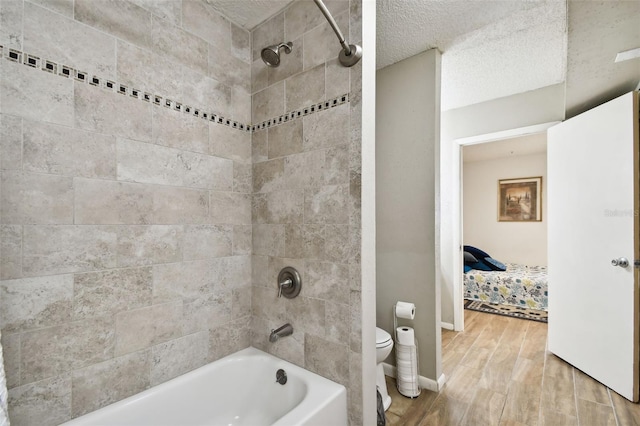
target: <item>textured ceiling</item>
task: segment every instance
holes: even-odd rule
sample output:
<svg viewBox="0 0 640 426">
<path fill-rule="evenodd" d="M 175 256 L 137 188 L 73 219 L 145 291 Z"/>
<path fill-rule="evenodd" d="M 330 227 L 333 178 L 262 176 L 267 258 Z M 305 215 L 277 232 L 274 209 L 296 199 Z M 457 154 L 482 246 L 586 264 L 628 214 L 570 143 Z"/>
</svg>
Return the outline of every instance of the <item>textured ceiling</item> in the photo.
<svg viewBox="0 0 640 426">
<path fill-rule="evenodd" d="M 565 2 L 528 2 L 527 6 L 474 31 L 461 35 L 442 49 L 442 109 L 447 110 L 524 92 L 564 82 L 566 77 L 567 37 L 566 8 Z M 492 2 L 503 5 L 514 2 Z"/>
<path fill-rule="evenodd" d="M 586 2 L 570 1 L 569 6 L 569 36 L 568 43 L 569 55 L 567 67 L 566 101 L 567 117 L 571 117 L 616 97 L 635 89 L 640 81 L 640 58 L 618 63 L 613 62 L 618 52 L 640 47 L 640 1 L 634 1 L 598 2 Z"/>
<path fill-rule="evenodd" d="M 515 12 L 536 7 L 541 2 L 516 0 L 507 1 L 453 0 L 383 0 L 377 2 L 377 67 L 381 68 L 431 48 L 437 47 L 443 52 L 449 49 L 460 37 L 504 18 Z"/>
<path fill-rule="evenodd" d="M 640 0 L 623 1 L 541 0 L 377 0 L 377 39 L 376 60 L 378 69 L 432 48 L 438 48 L 442 53 L 442 109 L 447 110 L 524 92 L 559 83 L 567 82 L 567 101 L 568 117 L 635 88 L 640 80 L 640 59 L 614 64 L 616 52 L 640 47 Z M 236 24 L 250 30 L 288 6 L 293 0 L 205 0 Z"/>
</svg>

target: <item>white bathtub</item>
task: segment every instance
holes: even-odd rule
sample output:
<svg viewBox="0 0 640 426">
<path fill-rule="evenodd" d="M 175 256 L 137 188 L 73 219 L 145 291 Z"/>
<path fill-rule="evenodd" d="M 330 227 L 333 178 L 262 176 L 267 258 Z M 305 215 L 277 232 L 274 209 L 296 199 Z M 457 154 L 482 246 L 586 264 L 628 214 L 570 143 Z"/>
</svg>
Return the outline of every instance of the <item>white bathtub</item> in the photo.
<svg viewBox="0 0 640 426">
<path fill-rule="evenodd" d="M 226 426 L 295 425 L 334 426 L 347 425 L 346 391 L 345 387 L 297 366 L 253 348 L 248 348 L 135 395 L 65 423 L 66 426 L 162 426 L 209 426 L 222 425 Z M 288 378 L 286 385 L 276 384 L 276 373 L 277 369 L 284 369 Z"/>
</svg>

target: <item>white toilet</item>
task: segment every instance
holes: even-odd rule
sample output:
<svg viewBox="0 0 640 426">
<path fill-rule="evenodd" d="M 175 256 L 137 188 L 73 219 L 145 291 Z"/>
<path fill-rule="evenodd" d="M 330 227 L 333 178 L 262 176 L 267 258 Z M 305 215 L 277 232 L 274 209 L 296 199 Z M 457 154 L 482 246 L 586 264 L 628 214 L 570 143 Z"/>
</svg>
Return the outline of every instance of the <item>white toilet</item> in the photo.
<svg viewBox="0 0 640 426">
<path fill-rule="evenodd" d="M 388 393 L 382 363 L 391 352 L 394 343 L 390 334 L 384 330 L 376 327 L 376 352 L 377 376 L 376 383 L 382 399 L 385 412 L 391 404 L 391 399 Z"/>
</svg>

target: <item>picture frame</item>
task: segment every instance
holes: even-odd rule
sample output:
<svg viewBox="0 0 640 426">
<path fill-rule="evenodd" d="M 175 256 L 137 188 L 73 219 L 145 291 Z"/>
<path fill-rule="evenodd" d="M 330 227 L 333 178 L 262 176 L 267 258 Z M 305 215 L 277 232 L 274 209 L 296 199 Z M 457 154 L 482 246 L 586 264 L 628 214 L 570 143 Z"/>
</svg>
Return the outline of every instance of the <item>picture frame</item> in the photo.
<svg viewBox="0 0 640 426">
<path fill-rule="evenodd" d="M 498 181 L 498 222 L 538 222 L 542 221 L 542 176 L 532 177 L 510 179 L 502 179 Z"/>
</svg>

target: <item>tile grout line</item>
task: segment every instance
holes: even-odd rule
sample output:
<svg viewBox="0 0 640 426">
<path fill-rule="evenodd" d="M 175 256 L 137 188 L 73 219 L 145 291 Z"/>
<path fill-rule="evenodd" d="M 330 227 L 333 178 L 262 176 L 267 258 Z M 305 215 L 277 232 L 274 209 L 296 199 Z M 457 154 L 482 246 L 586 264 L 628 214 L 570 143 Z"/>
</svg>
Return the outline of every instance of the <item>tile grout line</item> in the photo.
<svg viewBox="0 0 640 426">
<path fill-rule="evenodd" d="M 611 405 L 616 423 L 617 426 L 621 426 L 620 423 L 616 408 L 611 394 L 611 389 L 607 387 L 607 393 L 609 397 L 609 401 Z"/>
<path fill-rule="evenodd" d="M 515 373 L 515 366 L 518 362 L 523 347 L 525 343 L 527 334 L 528 334 L 530 324 L 527 325 L 522 341 L 518 350 L 518 354 L 516 358 L 516 361 L 512 370 L 509 380 L 505 397 L 505 404 L 503 405 L 503 409 L 500 417 L 500 421 L 502 422 L 502 418 L 504 414 L 504 410 L 510 393 L 512 380 Z"/>
<path fill-rule="evenodd" d="M 576 418 L 578 426 L 580 426 L 581 422 L 579 409 L 578 404 L 577 388 L 576 384 L 575 373 L 575 367 L 574 369 L 572 365 L 571 367 L 573 386 L 573 391 L 574 401 L 576 412 Z"/>
<path fill-rule="evenodd" d="M 303 107 L 263 121 L 257 124 L 241 123 L 214 112 L 207 112 L 202 108 L 194 108 L 178 101 L 155 94 L 137 89 L 128 85 L 94 75 L 57 62 L 51 61 L 29 53 L 0 45 L 0 56 L 10 61 L 59 76 L 75 80 L 73 87 L 74 92 L 76 82 L 84 83 L 126 96 L 159 106 L 163 106 L 171 110 L 191 115 L 218 124 L 225 125 L 234 129 L 250 133 L 280 125 L 292 120 L 341 105 L 350 102 L 349 93 Z"/>
</svg>

